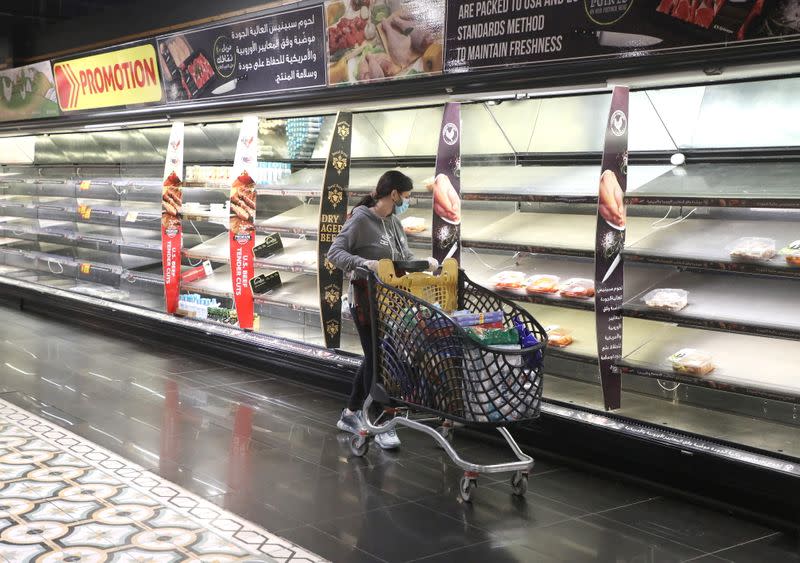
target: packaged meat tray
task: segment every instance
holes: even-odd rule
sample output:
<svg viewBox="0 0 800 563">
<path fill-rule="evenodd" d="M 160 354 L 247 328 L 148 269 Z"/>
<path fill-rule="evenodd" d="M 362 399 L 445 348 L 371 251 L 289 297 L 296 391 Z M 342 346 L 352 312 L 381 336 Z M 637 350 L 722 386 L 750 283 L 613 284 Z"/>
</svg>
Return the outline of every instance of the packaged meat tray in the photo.
<svg viewBox="0 0 800 563">
<path fill-rule="evenodd" d="M 688 292 L 682 289 L 663 288 L 653 290 L 646 294 L 642 299 L 648 307 L 672 311 L 678 311 L 686 307 L 688 303 Z"/>
<path fill-rule="evenodd" d="M 671 363 L 674 370 L 681 373 L 700 376 L 711 373 L 715 368 L 711 355 L 700 350 L 689 348 L 683 348 L 666 359 Z"/>
<path fill-rule="evenodd" d="M 786 261 L 788 265 L 793 266 L 800 267 L 800 240 L 796 240 L 788 244 L 785 248 L 781 249 L 780 254 L 784 255 Z"/>
<path fill-rule="evenodd" d="M 730 251 L 731 258 L 746 260 L 768 260 L 772 258 L 776 255 L 776 242 L 774 239 L 754 237 L 744 237 L 735 242 Z"/>
<path fill-rule="evenodd" d="M 425 220 L 419 217 L 415 217 L 411 216 L 413 217 L 408 217 L 402 220 L 401 223 L 406 234 L 416 234 L 424 232 L 426 229 Z"/>
<path fill-rule="evenodd" d="M 577 298 L 586 298 L 593 297 L 595 293 L 594 283 L 592 280 L 579 278 L 571 278 L 562 283 L 559 287 L 559 293 L 562 297 Z"/>
<path fill-rule="evenodd" d="M 526 276 L 523 272 L 515 271 L 502 271 L 490 278 L 489 283 L 498 289 L 518 289 L 524 287 Z"/>
<path fill-rule="evenodd" d="M 558 276 L 546 274 L 541 274 L 537 275 L 534 275 L 528 278 L 525 283 L 527 292 L 533 294 L 543 294 L 556 293 L 559 289 L 560 277 Z"/>
<path fill-rule="evenodd" d="M 570 331 L 557 325 L 551 325 L 553 326 L 544 327 L 548 337 L 548 346 L 562 348 L 568 346 L 574 341 Z"/>
</svg>

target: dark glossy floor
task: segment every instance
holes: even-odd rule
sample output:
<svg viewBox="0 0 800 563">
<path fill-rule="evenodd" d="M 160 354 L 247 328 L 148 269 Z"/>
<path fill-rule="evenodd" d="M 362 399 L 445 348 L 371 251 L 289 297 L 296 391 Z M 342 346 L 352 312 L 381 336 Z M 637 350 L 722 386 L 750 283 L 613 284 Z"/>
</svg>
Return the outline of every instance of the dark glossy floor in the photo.
<svg viewBox="0 0 800 563">
<path fill-rule="evenodd" d="M 662 496 L 645 489 L 539 459 L 525 500 L 513 499 L 507 481 L 482 477 L 473 505 L 459 503 L 456 492 L 459 472 L 451 466 L 427 438 L 402 431 L 404 446 L 398 454 L 372 449 L 365 459 L 353 459 L 334 426 L 343 399 L 161 344 L 76 326 L 0 307 L 0 398 L 64 427 L 297 544 L 335 562 L 413 561 L 510 562 L 662 562 L 675 561 L 800 562 L 798 538 L 736 517 Z M 501 459 L 505 452 L 457 437 L 456 446 L 476 459 Z"/>
</svg>

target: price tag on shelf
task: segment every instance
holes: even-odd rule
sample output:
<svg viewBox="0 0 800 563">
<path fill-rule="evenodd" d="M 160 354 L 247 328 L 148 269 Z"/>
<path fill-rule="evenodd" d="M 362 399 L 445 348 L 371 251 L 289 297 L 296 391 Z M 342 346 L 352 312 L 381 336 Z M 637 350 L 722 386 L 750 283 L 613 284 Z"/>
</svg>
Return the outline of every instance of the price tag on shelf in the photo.
<svg viewBox="0 0 800 563">
<path fill-rule="evenodd" d="M 89 220 L 90 219 L 92 210 L 91 207 L 81 204 L 83 205 L 79 205 L 77 211 L 78 211 L 78 215 L 85 220 Z"/>
<path fill-rule="evenodd" d="M 79 186 L 79 190 L 83 191 L 87 191 L 90 189 L 91 185 L 91 181 L 89 180 L 85 180 L 80 182 Z"/>
<path fill-rule="evenodd" d="M 129 211 L 126 216 L 125 218 L 125 222 L 130 222 L 132 223 L 137 221 L 139 213 L 138 211 Z"/>
<path fill-rule="evenodd" d="M 80 272 L 85 275 L 86 275 L 90 274 L 91 270 L 91 264 L 89 263 L 81 263 L 80 266 Z"/>
</svg>

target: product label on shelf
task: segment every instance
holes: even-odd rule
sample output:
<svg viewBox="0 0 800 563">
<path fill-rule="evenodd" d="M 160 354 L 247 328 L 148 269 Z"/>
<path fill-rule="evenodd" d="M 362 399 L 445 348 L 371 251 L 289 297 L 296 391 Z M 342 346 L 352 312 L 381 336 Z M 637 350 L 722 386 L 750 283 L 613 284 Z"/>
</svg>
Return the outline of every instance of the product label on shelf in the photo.
<svg viewBox="0 0 800 563">
<path fill-rule="evenodd" d="M 182 202 L 182 190 L 184 143 L 184 123 L 176 122 L 172 126 L 163 175 L 162 192 L 161 232 L 162 246 L 162 263 L 164 278 L 165 304 L 167 313 L 173 314 L 177 311 L 180 294 L 182 239 L 182 224 L 181 220 Z"/>
<path fill-rule="evenodd" d="M 595 254 L 595 309 L 599 364 L 605 406 L 607 410 L 620 408 L 621 382 L 617 363 L 622 358 L 623 336 L 623 255 L 627 218 L 624 198 L 627 186 L 628 136 L 628 107 L 629 93 L 627 87 L 614 87 L 609 115 L 607 122 L 599 188 Z"/>
<path fill-rule="evenodd" d="M 162 90 L 155 48 L 151 43 L 54 63 L 54 72 L 58 102 L 62 111 L 71 111 L 140 104 L 162 101 Z"/>
<path fill-rule="evenodd" d="M 461 246 L 461 183 L 460 179 L 461 165 L 461 141 L 462 137 L 461 118 L 461 108 L 459 103 L 446 103 L 438 143 L 434 183 L 429 188 L 433 192 L 432 202 L 433 206 L 432 225 L 432 256 L 440 262 L 451 257 L 460 262 Z"/>
<path fill-rule="evenodd" d="M 320 314 L 326 346 L 331 349 L 340 347 L 343 280 L 343 272 L 334 266 L 326 257 L 333 241 L 341 230 L 347 218 L 352 138 L 352 112 L 340 112 L 337 117 L 326 166 L 320 203 L 317 267 L 318 273 L 318 290 L 320 301 Z"/>
<path fill-rule="evenodd" d="M 325 86 L 325 33 L 322 5 L 272 14 L 264 17 L 163 37 L 158 40 L 159 56 L 168 103 L 300 89 Z"/>
<path fill-rule="evenodd" d="M 242 123 L 236 149 L 233 169 L 236 176 L 230 191 L 229 244 L 234 300 L 240 328 L 254 330 L 254 314 L 253 293 L 249 282 L 255 275 L 254 263 L 256 204 L 256 187 L 250 171 L 258 167 L 258 116 L 246 116 Z"/>
</svg>

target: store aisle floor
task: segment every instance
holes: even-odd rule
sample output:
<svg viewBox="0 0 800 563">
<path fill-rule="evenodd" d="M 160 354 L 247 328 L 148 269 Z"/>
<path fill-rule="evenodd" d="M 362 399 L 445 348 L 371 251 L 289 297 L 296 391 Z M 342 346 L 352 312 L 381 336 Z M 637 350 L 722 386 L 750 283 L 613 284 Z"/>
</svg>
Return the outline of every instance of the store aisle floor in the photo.
<svg viewBox="0 0 800 563">
<path fill-rule="evenodd" d="M 341 398 L 155 342 L 83 327 L 0 307 L 0 554 L 8 561 L 226 561 L 311 561 L 315 554 L 338 563 L 388 561 L 595 562 L 674 561 L 800 562 L 798 537 L 759 524 L 656 494 L 649 490 L 539 459 L 525 500 L 513 499 L 505 477 L 482 477 L 472 506 L 457 501 L 458 472 L 426 437 L 401 430 L 403 449 L 395 454 L 373 447 L 365 459 L 354 459 L 333 424 L 343 403 Z M 499 459 L 506 452 L 457 435 L 459 449 L 478 459 Z"/>
</svg>

